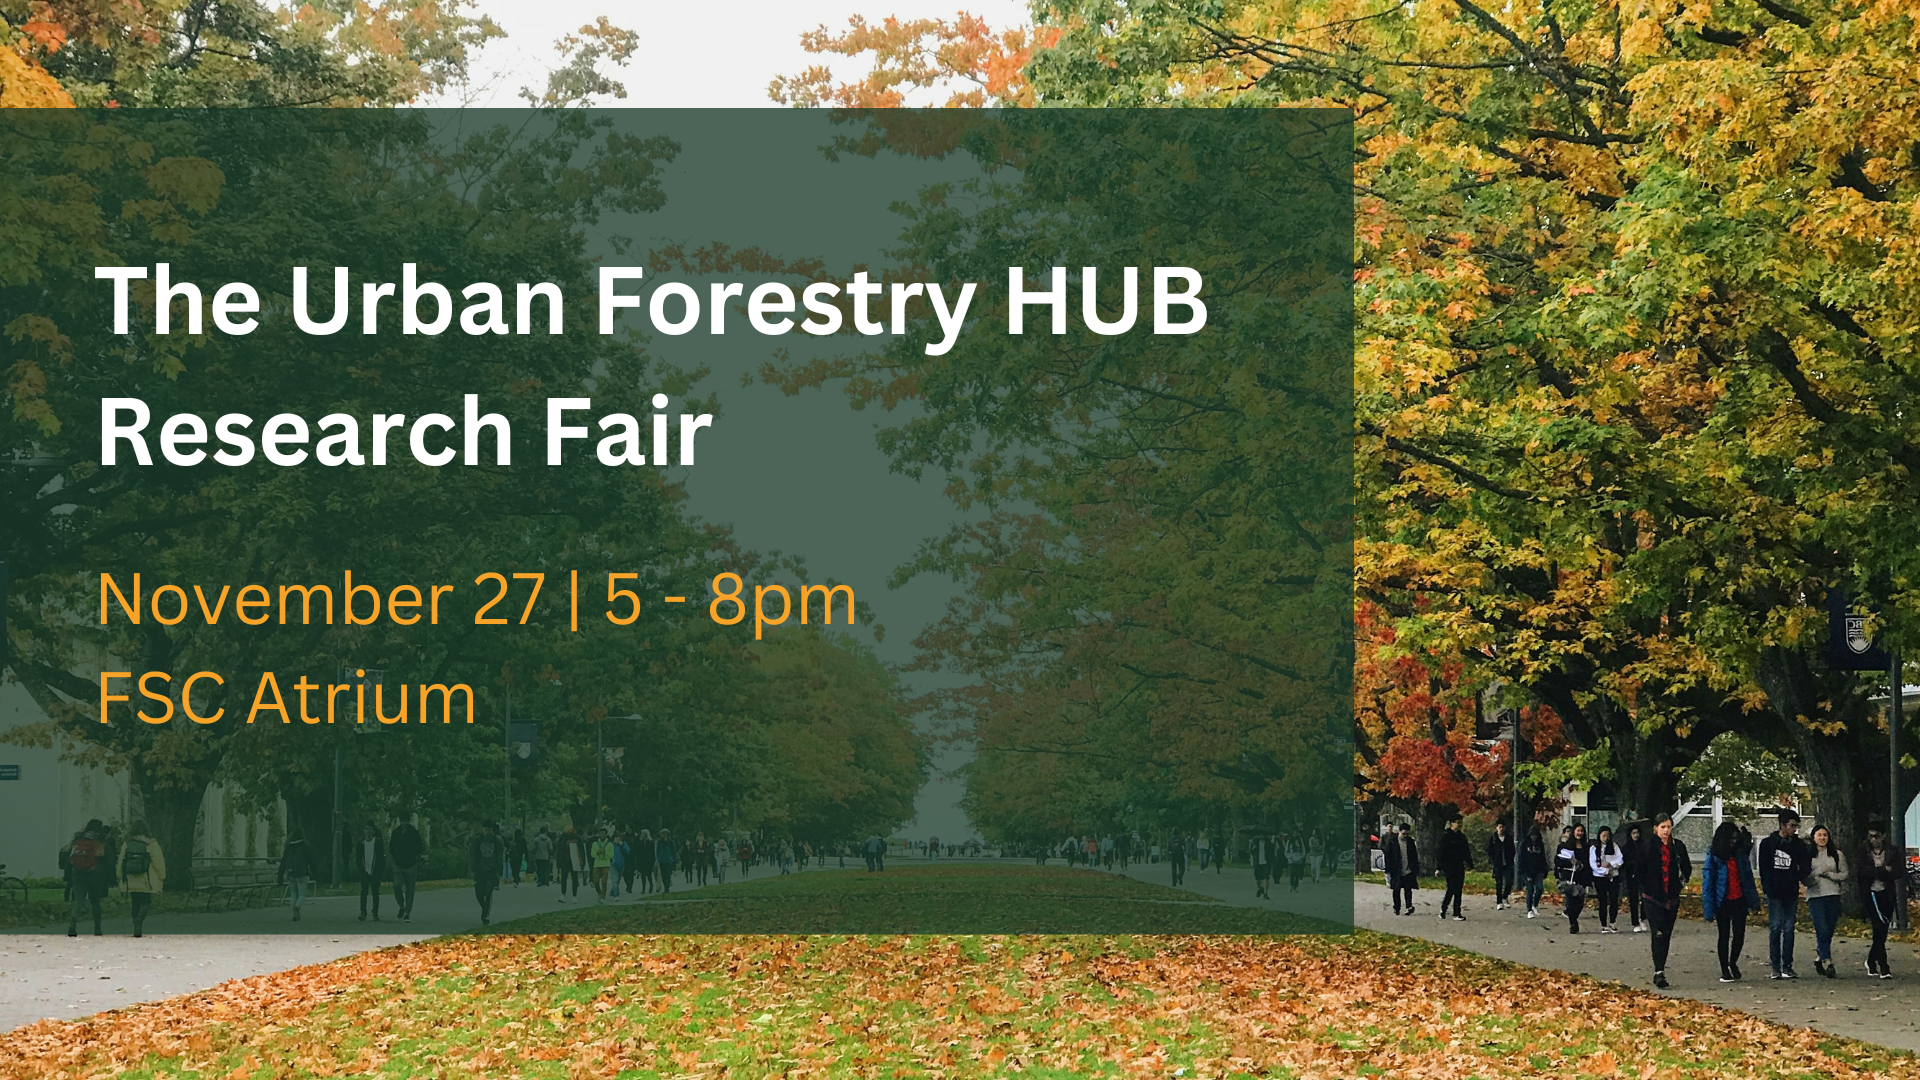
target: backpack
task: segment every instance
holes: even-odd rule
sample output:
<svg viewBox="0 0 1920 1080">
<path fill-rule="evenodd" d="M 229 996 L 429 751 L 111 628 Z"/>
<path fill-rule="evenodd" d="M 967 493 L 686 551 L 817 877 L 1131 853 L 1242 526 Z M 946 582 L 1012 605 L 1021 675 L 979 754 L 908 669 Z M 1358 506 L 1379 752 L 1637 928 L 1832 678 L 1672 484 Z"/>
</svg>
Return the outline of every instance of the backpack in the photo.
<svg viewBox="0 0 1920 1080">
<path fill-rule="evenodd" d="M 84 836 L 75 840 L 71 846 L 68 862 L 72 870 L 79 873 L 91 873 L 96 869 L 101 851 L 101 843 L 97 840 Z"/>
<path fill-rule="evenodd" d="M 144 840 L 130 838 L 124 850 L 123 865 L 123 875 L 128 877 L 146 874 L 150 870 L 151 860 L 148 845 Z"/>
</svg>

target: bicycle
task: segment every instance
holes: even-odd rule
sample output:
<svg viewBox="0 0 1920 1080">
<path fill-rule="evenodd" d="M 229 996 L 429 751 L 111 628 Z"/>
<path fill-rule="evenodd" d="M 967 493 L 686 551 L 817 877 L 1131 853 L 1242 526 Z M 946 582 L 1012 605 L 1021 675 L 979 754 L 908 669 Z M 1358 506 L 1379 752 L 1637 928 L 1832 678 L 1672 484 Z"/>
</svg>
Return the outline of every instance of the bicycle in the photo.
<svg viewBox="0 0 1920 1080">
<path fill-rule="evenodd" d="M 24 903 L 29 899 L 29 888 L 25 881 L 18 877 L 6 876 L 4 872 L 6 868 L 5 864 L 0 864 L 0 893 L 4 893 L 9 899 L 13 898 L 15 890 L 17 890 L 20 901 Z"/>
</svg>

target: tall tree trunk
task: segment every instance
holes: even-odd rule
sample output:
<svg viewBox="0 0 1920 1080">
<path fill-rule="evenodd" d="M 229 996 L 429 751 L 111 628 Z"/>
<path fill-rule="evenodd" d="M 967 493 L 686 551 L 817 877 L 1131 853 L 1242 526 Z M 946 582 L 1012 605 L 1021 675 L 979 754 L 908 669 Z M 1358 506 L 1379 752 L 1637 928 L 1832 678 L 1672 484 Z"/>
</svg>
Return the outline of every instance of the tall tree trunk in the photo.
<svg viewBox="0 0 1920 1080">
<path fill-rule="evenodd" d="M 1838 849 L 1850 859 L 1864 832 L 1864 821 L 1875 801 L 1861 801 L 1859 766 L 1863 746 L 1878 746 L 1884 756 L 1885 741 L 1869 731 L 1871 720 L 1859 679 L 1844 674 L 1815 672 L 1804 654 L 1775 647 L 1763 651 L 1758 671 L 1759 680 L 1793 747 L 1814 804 L 1814 820 L 1803 823 L 1800 836 L 1810 838 L 1814 825 L 1826 825 Z M 1854 883 L 1850 878 L 1842 889 L 1846 909 L 1859 911 L 1861 903 Z"/>
<path fill-rule="evenodd" d="M 153 837 L 159 842 L 166 861 L 165 892 L 188 892 L 196 886 L 193 859 L 196 852 L 194 841 L 201 807 L 212 778 L 197 771 L 185 778 L 175 774 L 164 777 L 155 777 L 140 756 L 134 759 L 132 783 L 138 790 L 145 820 Z"/>
</svg>

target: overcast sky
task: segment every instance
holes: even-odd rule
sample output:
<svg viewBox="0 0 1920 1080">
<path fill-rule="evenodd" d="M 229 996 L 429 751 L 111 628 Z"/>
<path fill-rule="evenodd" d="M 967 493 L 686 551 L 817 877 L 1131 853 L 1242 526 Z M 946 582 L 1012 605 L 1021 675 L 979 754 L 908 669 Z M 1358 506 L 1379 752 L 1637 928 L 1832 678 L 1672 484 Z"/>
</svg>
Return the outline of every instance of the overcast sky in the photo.
<svg viewBox="0 0 1920 1080">
<path fill-rule="evenodd" d="M 632 107 L 770 107 L 766 86 L 777 75 L 794 74 L 823 59 L 808 55 L 799 45 L 800 34 L 823 23 L 838 30 L 856 13 L 878 23 L 884 16 L 953 18 L 961 9 L 987 19 L 996 30 L 1026 22 L 1026 4 L 1018 0 L 744 0 L 723 5 L 655 0 L 482 0 L 475 7 L 507 31 L 508 38 L 493 40 L 479 56 L 465 102 L 459 94 L 423 104 L 517 105 L 520 86 L 542 87 L 555 59 L 553 41 L 602 15 L 643 36 L 639 52 L 618 77 L 628 86 L 629 97 L 614 104 Z M 843 79 L 863 70 L 843 59 L 835 74 Z"/>
</svg>

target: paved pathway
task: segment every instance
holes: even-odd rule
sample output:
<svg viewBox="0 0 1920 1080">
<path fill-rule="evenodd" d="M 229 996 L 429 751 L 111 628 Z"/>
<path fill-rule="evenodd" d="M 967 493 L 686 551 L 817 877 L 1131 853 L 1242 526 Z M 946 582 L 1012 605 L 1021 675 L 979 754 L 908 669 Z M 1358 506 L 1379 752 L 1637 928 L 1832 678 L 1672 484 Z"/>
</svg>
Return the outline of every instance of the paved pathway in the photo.
<svg viewBox="0 0 1920 1080">
<path fill-rule="evenodd" d="M 1732 984 L 1720 984 L 1714 928 L 1699 919 L 1683 919 L 1677 926 L 1666 972 L 1672 987 L 1663 993 L 1738 1009 L 1772 1021 L 1814 1028 L 1885 1046 L 1920 1052 L 1920 956 L 1912 945 L 1889 945 L 1895 980 L 1870 979 L 1862 966 L 1869 942 L 1862 939 L 1835 939 L 1834 950 L 1840 978 L 1830 980 L 1813 975 L 1814 937 L 1804 930 L 1796 937 L 1795 966 L 1802 978 L 1792 981 L 1769 981 L 1766 927 L 1763 913 L 1750 919 L 1741 965 L 1745 980 Z M 1494 911 L 1492 897 L 1468 895 L 1464 900 L 1465 922 L 1437 920 L 1438 890 L 1421 890 L 1415 916 L 1395 916 L 1385 886 L 1353 884 L 1353 924 L 1372 930 L 1417 937 L 1530 966 L 1577 973 L 1652 991 L 1649 935 L 1630 933 L 1623 914 L 1621 934 L 1601 935 L 1590 905 L 1579 935 L 1569 935 L 1557 908 L 1543 908 L 1537 920 L 1525 920 L 1523 910 Z M 1324 913 L 1331 908 L 1327 891 L 1346 886 L 1304 884 L 1299 895 L 1275 886 L 1272 901 L 1255 900 L 1250 871 L 1230 869 L 1221 874 L 1189 872 L 1185 887 L 1233 903 Z M 1134 866 L 1129 876 L 1166 885 L 1166 866 Z"/>
<path fill-rule="evenodd" d="M 309 897 L 296 923 L 285 906 L 206 914 L 161 914 L 148 917 L 143 938 L 132 939 L 130 918 L 106 919 L 104 936 L 65 937 L 65 925 L 0 931 L 0 1031 L 45 1018 L 74 1018 L 134 1003 L 189 993 L 233 979 L 331 960 L 365 951 L 442 935 L 480 929 L 478 904 L 470 888 L 448 888 L 417 892 L 413 921 L 396 923 L 391 892 L 382 899 L 383 922 L 359 921 L 357 897 Z M 562 909 L 556 885 L 540 889 L 529 883 L 516 887 L 508 883 L 495 892 L 492 915 L 496 922 Z M 698 891 L 676 882 L 673 895 Z M 598 899 L 589 887 L 584 902 L 592 905 Z"/>
</svg>

